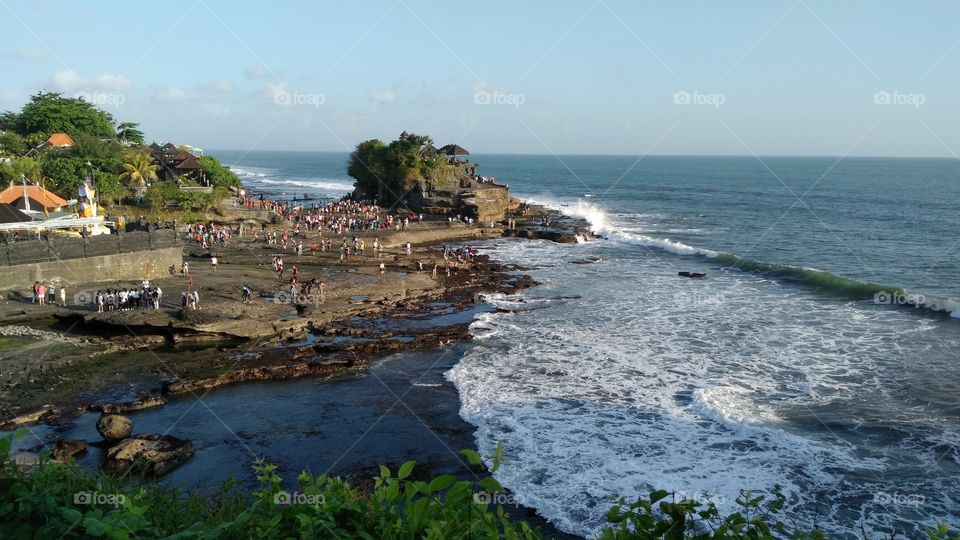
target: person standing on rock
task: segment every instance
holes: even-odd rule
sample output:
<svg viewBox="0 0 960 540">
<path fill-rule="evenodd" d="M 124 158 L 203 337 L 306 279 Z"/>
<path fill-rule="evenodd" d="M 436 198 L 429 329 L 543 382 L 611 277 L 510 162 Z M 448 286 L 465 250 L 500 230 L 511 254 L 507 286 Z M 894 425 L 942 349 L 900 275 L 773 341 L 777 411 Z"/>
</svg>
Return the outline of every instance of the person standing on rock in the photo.
<svg viewBox="0 0 960 540">
<path fill-rule="evenodd" d="M 213 271 L 214 273 L 217 269 L 218 262 L 218 258 L 215 255 L 211 257 L 212 272 Z"/>
<path fill-rule="evenodd" d="M 47 288 L 44 283 L 41 282 L 37 287 L 37 293 L 40 306 L 41 305 L 45 305 L 46 302 L 45 298 L 46 296 Z"/>
<path fill-rule="evenodd" d="M 410 242 L 408 242 L 410 241 L 406 242 L 406 253 L 409 257 L 412 253 L 412 246 Z"/>
<path fill-rule="evenodd" d="M 247 285 L 243 285 L 242 290 L 242 302 L 245 303 L 250 303 L 251 299 L 251 291 L 250 289 Z"/>
<path fill-rule="evenodd" d="M 60 302 L 60 303 L 62 307 L 66 307 L 66 293 L 65 289 L 62 285 L 59 290 Z"/>
<path fill-rule="evenodd" d="M 385 264 L 382 262 L 380 262 L 379 267 L 379 271 L 380 275 L 383 275 L 385 272 Z"/>
</svg>

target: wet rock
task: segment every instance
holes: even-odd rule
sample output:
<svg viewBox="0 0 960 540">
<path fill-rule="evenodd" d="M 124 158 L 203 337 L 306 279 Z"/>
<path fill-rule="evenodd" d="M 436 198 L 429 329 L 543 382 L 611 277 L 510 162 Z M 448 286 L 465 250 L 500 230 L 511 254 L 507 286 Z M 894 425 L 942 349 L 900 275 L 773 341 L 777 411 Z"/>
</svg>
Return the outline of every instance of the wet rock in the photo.
<svg viewBox="0 0 960 540">
<path fill-rule="evenodd" d="M 194 454 L 194 448 L 190 441 L 167 435 L 153 434 L 147 434 L 124 439 L 108 450 L 103 466 L 104 471 L 111 473 L 119 473 L 127 471 L 132 467 L 143 467 L 142 471 L 153 476 L 162 476 L 177 468 L 189 459 Z"/>
<path fill-rule="evenodd" d="M 92 410 L 99 410 L 105 414 L 114 414 L 141 410 L 154 407 L 162 406 L 166 404 L 166 400 L 160 397 L 150 396 L 131 402 L 106 404 L 95 407 L 91 407 Z"/>
<path fill-rule="evenodd" d="M 66 461 L 70 458 L 82 453 L 86 451 L 87 445 L 86 441 L 69 439 L 60 439 L 53 443 L 51 451 L 51 458 L 56 461 Z"/>
<path fill-rule="evenodd" d="M 123 416 L 115 414 L 105 414 L 96 422 L 96 427 L 101 436 L 108 441 L 118 441 L 125 439 L 131 435 L 133 427 L 132 421 Z"/>
<path fill-rule="evenodd" d="M 574 244 L 578 243 L 578 239 L 576 235 L 570 234 L 561 234 L 555 241 L 559 243 Z"/>
</svg>

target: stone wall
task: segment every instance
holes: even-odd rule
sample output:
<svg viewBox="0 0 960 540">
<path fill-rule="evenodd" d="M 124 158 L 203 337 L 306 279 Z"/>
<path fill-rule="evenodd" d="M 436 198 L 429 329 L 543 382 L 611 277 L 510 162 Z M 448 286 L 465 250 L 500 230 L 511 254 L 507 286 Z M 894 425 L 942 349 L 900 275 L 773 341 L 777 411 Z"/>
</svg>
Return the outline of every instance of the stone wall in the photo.
<svg viewBox="0 0 960 540">
<path fill-rule="evenodd" d="M 182 247 L 170 247 L 160 249 L 94 256 L 0 267 L 0 289 L 22 289 L 27 291 L 35 281 L 41 281 L 68 286 L 95 282 L 152 279 L 166 277 L 178 272 L 182 261 Z"/>
<path fill-rule="evenodd" d="M 177 235 L 173 229 L 161 229 L 148 232 L 144 231 L 129 232 L 119 235 L 101 235 L 84 238 L 52 234 L 45 238 L 5 243 L 0 243 L 0 267 L 92 257 L 140 251 L 144 251 L 175 247 L 179 245 Z"/>
</svg>

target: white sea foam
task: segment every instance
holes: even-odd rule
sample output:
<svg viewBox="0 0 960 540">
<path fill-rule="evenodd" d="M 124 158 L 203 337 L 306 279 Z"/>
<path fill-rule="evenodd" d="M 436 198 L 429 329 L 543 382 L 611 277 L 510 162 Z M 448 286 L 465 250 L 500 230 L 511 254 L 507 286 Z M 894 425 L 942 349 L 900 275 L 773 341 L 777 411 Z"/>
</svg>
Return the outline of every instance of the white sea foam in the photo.
<svg viewBox="0 0 960 540">
<path fill-rule="evenodd" d="M 612 221 L 607 211 L 597 205 L 581 201 L 574 203 L 566 203 L 543 198 L 537 199 L 530 199 L 530 201 L 558 211 L 568 216 L 585 219 L 594 233 L 602 237 L 626 242 L 631 244 L 656 248 L 682 255 L 700 255 L 712 258 L 717 256 L 717 252 L 712 250 L 690 246 L 678 241 L 673 241 L 668 238 L 659 238 L 631 232 L 625 227 L 619 226 Z"/>
<path fill-rule="evenodd" d="M 831 302 L 753 274 L 720 274 L 707 281 L 676 280 L 672 255 L 629 259 L 634 250 L 615 251 L 610 242 L 577 246 L 576 258 L 602 254 L 618 272 L 598 272 L 594 265 L 553 264 L 533 273 L 544 284 L 521 295 L 491 295 L 490 302 L 510 312 L 481 314 L 470 329 L 478 337 L 464 359 L 447 374 L 460 393 L 462 417 L 476 426 L 479 449 L 486 454 L 503 441 L 509 460 L 496 477 L 562 530 L 591 537 L 603 526 L 610 495 L 637 497 L 656 487 L 696 496 L 705 492 L 725 511 L 734 511 L 739 488 L 764 490 L 779 482 L 790 498 L 788 512 L 809 526 L 815 522 L 836 537 L 855 536 L 859 522 L 879 527 L 906 516 L 871 502 L 876 489 L 896 490 L 904 463 L 913 464 L 915 452 L 902 456 L 842 426 L 870 421 L 856 417 L 857 404 L 869 399 L 872 407 L 905 415 L 904 424 L 939 429 L 936 422 L 917 422 L 924 410 L 904 409 L 888 388 L 902 377 L 902 364 L 917 359 L 913 369 L 925 369 L 940 343 L 924 336 L 937 326 L 904 310 L 880 310 L 855 302 Z M 564 245 L 499 239 L 488 248 L 495 258 L 528 266 L 573 257 Z M 917 490 L 957 494 L 945 479 L 916 476 Z M 930 516 L 958 515 L 948 499 L 931 503 Z M 551 300 L 565 295 L 582 295 L 568 301 Z M 870 485 L 850 479 L 871 478 Z"/>
<path fill-rule="evenodd" d="M 353 184 L 346 181 L 331 179 L 307 180 L 275 179 L 263 179 L 258 182 L 265 184 L 282 186 L 284 185 L 312 189 L 318 189 L 336 191 L 348 192 L 353 190 Z"/>
</svg>

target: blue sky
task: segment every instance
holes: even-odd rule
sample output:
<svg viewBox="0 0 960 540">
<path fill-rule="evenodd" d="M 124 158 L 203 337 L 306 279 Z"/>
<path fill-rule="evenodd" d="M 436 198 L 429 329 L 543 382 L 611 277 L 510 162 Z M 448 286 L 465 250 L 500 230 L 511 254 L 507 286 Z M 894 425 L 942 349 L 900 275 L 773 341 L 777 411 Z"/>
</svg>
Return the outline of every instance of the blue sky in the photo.
<svg viewBox="0 0 960 540">
<path fill-rule="evenodd" d="M 960 85 L 960 2 L 932 1 L 909 5 L 902 2 L 801 0 L 654 2 L 624 1 L 429 2 L 413 0 L 241 3 L 212 0 L 153 2 L 34 0 L 0 0 L 0 110 L 16 109 L 40 89 L 87 96 L 119 119 L 140 121 L 149 139 L 231 149 L 345 150 L 366 138 L 393 139 L 402 130 L 431 134 L 440 144 L 455 141 L 476 153 L 824 155 L 920 156 L 960 156 L 960 118 L 956 92 Z"/>
</svg>

